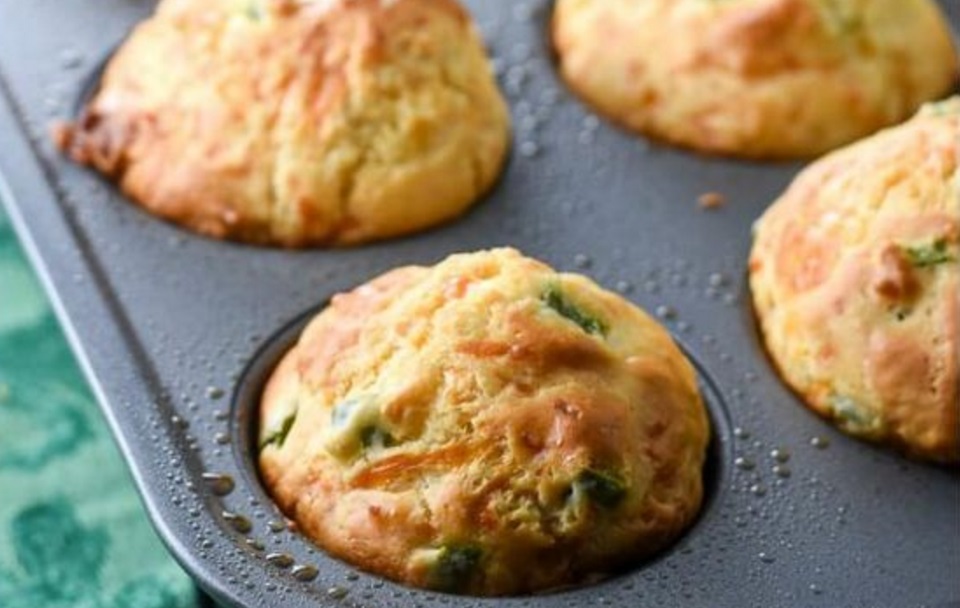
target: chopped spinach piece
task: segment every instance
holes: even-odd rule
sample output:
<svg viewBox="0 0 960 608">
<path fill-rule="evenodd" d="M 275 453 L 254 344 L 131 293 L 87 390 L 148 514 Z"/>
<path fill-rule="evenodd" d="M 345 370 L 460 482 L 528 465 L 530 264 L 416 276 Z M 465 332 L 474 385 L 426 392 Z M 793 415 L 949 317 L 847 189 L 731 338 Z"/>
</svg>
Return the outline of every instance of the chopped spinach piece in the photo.
<svg viewBox="0 0 960 608">
<path fill-rule="evenodd" d="M 363 428 L 360 432 L 361 441 L 364 448 L 384 448 L 393 446 L 396 442 L 392 435 L 377 426 L 372 425 Z"/>
<path fill-rule="evenodd" d="M 951 98 L 940 102 L 932 102 L 925 104 L 923 109 L 927 115 L 936 117 L 949 116 L 956 114 L 960 104 L 955 103 Z"/>
<path fill-rule="evenodd" d="M 331 414 L 331 423 L 334 428 L 342 428 L 349 420 L 356 408 L 359 404 L 359 400 L 353 398 L 349 398 L 337 403 L 333 408 Z"/>
<path fill-rule="evenodd" d="M 586 333 L 604 336 L 608 330 L 607 325 L 599 319 L 584 312 L 567 298 L 558 286 L 550 285 L 540 296 L 541 301 L 560 315 L 580 326 Z"/>
<path fill-rule="evenodd" d="M 584 469 L 577 477 L 574 483 L 576 488 L 580 490 L 596 503 L 607 508 L 614 508 L 626 495 L 627 491 L 624 481 L 614 474 L 606 473 L 591 469 Z"/>
<path fill-rule="evenodd" d="M 834 414 L 843 428 L 854 433 L 875 430 L 878 425 L 878 420 L 874 414 L 863 407 L 856 401 L 849 397 L 841 395 L 834 395 L 831 399 L 831 403 L 833 407 Z"/>
<path fill-rule="evenodd" d="M 450 592 L 457 592 L 466 588 L 472 576 L 478 567 L 483 554 L 482 550 L 478 547 L 473 545 L 446 545 L 441 548 L 432 573 L 431 586 L 438 590 Z"/>
<path fill-rule="evenodd" d="M 354 457 L 363 449 L 371 448 L 380 449 L 396 445 L 396 440 L 384 427 L 378 399 L 372 394 L 358 394 L 338 402 L 331 410 L 331 434 L 330 449 L 342 457 Z"/>
<path fill-rule="evenodd" d="M 931 244 L 927 245 L 908 247 L 903 248 L 909 262 L 919 268 L 925 268 L 953 261 L 955 258 L 948 252 L 946 240 L 939 239 Z"/>
<path fill-rule="evenodd" d="M 249 0 L 246 7 L 245 12 L 246 16 L 250 19 L 254 21 L 260 21 L 263 15 L 259 2 L 259 0 Z"/>
<path fill-rule="evenodd" d="M 297 413 L 296 411 L 285 418 L 282 422 L 279 428 L 271 432 L 261 441 L 260 448 L 261 450 L 274 443 L 278 448 L 282 447 L 296 419 Z"/>
<path fill-rule="evenodd" d="M 827 27 L 834 36 L 845 37 L 855 33 L 863 27 L 863 20 L 856 10 L 852 10 L 847 4 L 846 0 L 821 0 L 820 3 L 822 16 Z"/>
</svg>

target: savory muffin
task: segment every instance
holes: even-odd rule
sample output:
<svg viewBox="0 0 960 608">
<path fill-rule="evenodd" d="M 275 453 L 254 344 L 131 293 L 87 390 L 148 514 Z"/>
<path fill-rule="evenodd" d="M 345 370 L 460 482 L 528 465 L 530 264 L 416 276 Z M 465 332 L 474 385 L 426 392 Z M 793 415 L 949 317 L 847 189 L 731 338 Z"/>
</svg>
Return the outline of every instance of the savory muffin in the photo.
<svg viewBox="0 0 960 608">
<path fill-rule="evenodd" d="M 960 97 L 924 108 L 913 120 L 827 156 L 804 171 L 756 225 L 756 237 L 750 261 L 750 278 L 756 310 L 768 350 L 788 384 L 814 409 L 850 434 L 894 445 L 921 459 L 960 464 Z"/>
<path fill-rule="evenodd" d="M 488 190 L 497 178 L 508 147 L 509 117 L 478 36 L 467 13 L 453 0 L 163 0 L 153 17 L 138 27 L 108 65 L 99 90 L 77 121 L 58 132 L 59 144 L 74 160 L 94 167 L 117 181 L 128 195 L 152 213 L 206 235 L 255 243 L 295 246 L 357 243 L 413 232 L 458 216 Z"/>
<path fill-rule="evenodd" d="M 327 551 L 366 570 L 421 587 L 479 595 L 516 594 L 582 582 L 586 577 L 610 572 L 665 548 L 692 522 L 700 507 L 708 422 L 692 368 L 666 331 L 633 305 L 582 276 L 560 273 L 509 248 L 453 256 L 433 267 L 407 267 L 392 271 L 349 293 L 339 295 L 314 319 L 272 375 L 263 395 L 260 416 L 260 464 L 263 480 L 284 512 Z"/>
<path fill-rule="evenodd" d="M 750 157 L 802 157 L 820 154 L 909 117 L 922 103 L 946 94 L 957 78 L 958 62 L 947 25 L 933 0 L 557 0 L 552 31 L 562 74 L 570 86 L 600 111 L 628 127 L 677 144 L 708 152 Z"/>
</svg>

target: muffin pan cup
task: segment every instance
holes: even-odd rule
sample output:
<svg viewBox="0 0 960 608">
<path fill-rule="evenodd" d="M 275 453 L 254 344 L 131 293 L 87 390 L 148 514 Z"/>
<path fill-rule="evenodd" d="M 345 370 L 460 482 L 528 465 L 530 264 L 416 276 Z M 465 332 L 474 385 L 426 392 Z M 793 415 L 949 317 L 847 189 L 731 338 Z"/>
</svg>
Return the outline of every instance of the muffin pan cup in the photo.
<svg viewBox="0 0 960 608">
<path fill-rule="evenodd" d="M 547 608 L 588 605 L 712 607 L 773 606 L 960 606 L 960 478 L 955 471 L 922 464 L 844 436 L 805 409 L 777 377 L 755 332 L 745 274 L 751 225 L 803 164 L 749 163 L 699 156 L 622 132 L 578 101 L 557 77 L 548 41 L 549 2 L 468 2 L 491 49 L 501 86 L 511 103 L 515 134 L 512 157 L 497 189 L 460 221 L 412 237 L 346 250 L 283 251 L 212 241 L 154 219 L 122 198 L 114 186 L 58 156 L 47 134 L 51 119 L 69 117 L 96 78 L 97 66 L 154 4 L 124 0 L 0 1 L 0 195 L 46 288 L 133 474 L 152 520 L 168 548 L 204 589 L 225 606 L 533 606 Z M 263 378 L 305 322 L 328 298 L 401 264 L 432 264 L 451 253 L 509 244 L 560 269 L 584 272 L 658 316 L 696 364 L 714 425 L 704 512 L 677 544 L 652 559 L 590 585 L 533 596 L 486 599 L 454 596 L 408 588 L 336 561 L 296 532 L 265 494 L 256 474 L 252 421 Z M 727 202 L 717 209 L 700 208 L 698 197 L 718 191 Z M 953 24 L 960 24 L 960 3 L 942 1 Z"/>
</svg>

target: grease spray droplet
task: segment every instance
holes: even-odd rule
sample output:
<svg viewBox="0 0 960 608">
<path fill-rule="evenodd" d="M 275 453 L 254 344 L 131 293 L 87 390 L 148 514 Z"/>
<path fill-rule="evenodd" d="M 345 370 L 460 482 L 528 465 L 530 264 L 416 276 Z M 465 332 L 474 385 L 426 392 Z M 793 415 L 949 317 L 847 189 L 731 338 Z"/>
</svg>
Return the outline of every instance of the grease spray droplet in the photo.
<svg viewBox="0 0 960 608">
<path fill-rule="evenodd" d="M 222 512 L 222 516 L 230 525 L 233 528 L 238 532 L 242 534 L 248 534 L 252 529 L 252 522 L 247 518 L 245 516 L 227 511 Z"/>
<path fill-rule="evenodd" d="M 225 496 L 231 493 L 235 487 L 235 482 L 231 476 L 225 474 L 213 473 L 203 473 L 202 477 L 204 481 L 208 486 L 213 494 L 220 496 Z"/>
<path fill-rule="evenodd" d="M 668 320 L 676 318 L 677 314 L 676 310 L 669 306 L 665 305 L 661 305 L 656 308 L 656 314 L 660 319 Z"/>
<path fill-rule="evenodd" d="M 294 563 L 293 557 L 285 553 L 269 553 L 264 558 L 267 562 L 279 568 L 290 568 Z"/>
<path fill-rule="evenodd" d="M 540 146 L 534 140 L 528 140 L 521 143 L 519 150 L 521 155 L 526 158 L 532 158 L 537 156 L 540 152 Z"/>
<path fill-rule="evenodd" d="M 727 280 L 725 276 L 721 273 L 716 272 L 709 275 L 708 280 L 708 284 L 712 287 L 721 287 L 727 285 Z"/>
<path fill-rule="evenodd" d="M 224 389 L 214 386 L 209 386 L 206 390 L 206 396 L 210 399 L 214 400 L 222 398 L 225 394 Z"/>
<path fill-rule="evenodd" d="M 755 469 L 755 463 L 748 458 L 744 457 L 737 457 L 734 462 L 735 466 L 740 470 L 749 471 Z"/>
<path fill-rule="evenodd" d="M 326 592 L 328 597 L 337 600 L 341 600 L 347 597 L 349 590 L 343 587 L 337 586 L 333 586 L 328 588 Z"/>
<path fill-rule="evenodd" d="M 303 582 L 308 582 L 313 580 L 318 577 L 319 571 L 315 566 L 303 564 L 298 564 L 292 568 L 291 573 L 296 580 Z"/>
<path fill-rule="evenodd" d="M 816 436 L 810 439 L 810 445 L 818 449 L 826 449 L 829 445 L 829 441 L 827 438 Z"/>
<path fill-rule="evenodd" d="M 62 50 L 59 56 L 59 63 L 62 68 L 68 70 L 78 68 L 83 62 L 83 57 L 76 49 L 69 48 Z"/>
<path fill-rule="evenodd" d="M 770 453 L 770 457 L 780 463 L 785 463 L 789 461 L 790 457 L 789 452 L 783 449 L 779 448 L 774 448 Z"/>
</svg>

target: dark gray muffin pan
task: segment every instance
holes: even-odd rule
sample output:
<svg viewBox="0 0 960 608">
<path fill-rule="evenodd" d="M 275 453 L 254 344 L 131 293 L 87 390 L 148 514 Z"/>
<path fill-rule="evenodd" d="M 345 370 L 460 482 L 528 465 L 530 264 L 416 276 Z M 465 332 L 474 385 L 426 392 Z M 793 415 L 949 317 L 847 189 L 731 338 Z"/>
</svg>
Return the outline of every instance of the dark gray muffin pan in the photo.
<svg viewBox="0 0 960 608">
<path fill-rule="evenodd" d="M 475 606 L 562 608 L 576 606 L 741 608 L 751 606 L 895 607 L 960 606 L 960 477 L 955 471 L 924 465 L 843 436 L 805 409 L 777 378 L 758 341 L 744 278 L 752 223 L 803 165 L 750 163 L 699 156 L 623 133 L 578 102 L 557 78 L 547 38 L 550 2 L 468 1 L 491 48 L 501 85 L 511 103 L 516 132 L 512 157 L 497 190 L 460 221 L 417 236 L 350 250 L 279 251 L 207 240 L 154 219 L 126 201 L 111 184 L 57 156 L 47 134 L 51 119 L 69 117 L 97 77 L 97 68 L 136 23 L 152 11 L 154 3 L 136 0 L 0 0 L 0 195 L 42 280 L 125 456 L 153 522 L 172 553 L 205 590 L 224 606 L 354 607 Z M 510 244 L 561 269 L 584 272 L 660 317 L 698 366 L 715 430 L 706 477 L 708 499 L 698 523 L 668 552 L 597 584 L 538 596 L 495 599 L 466 598 L 416 590 L 364 573 L 329 557 L 289 526 L 257 481 L 251 425 L 262 380 L 307 318 L 333 295 L 401 264 L 432 264 L 448 254 Z M 723 194 L 727 204 L 711 211 L 698 207 L 698 197 L 709 191 Z M 960 23 L 960 2 L 941 0 L 953 23 Z"/>
</svg>

